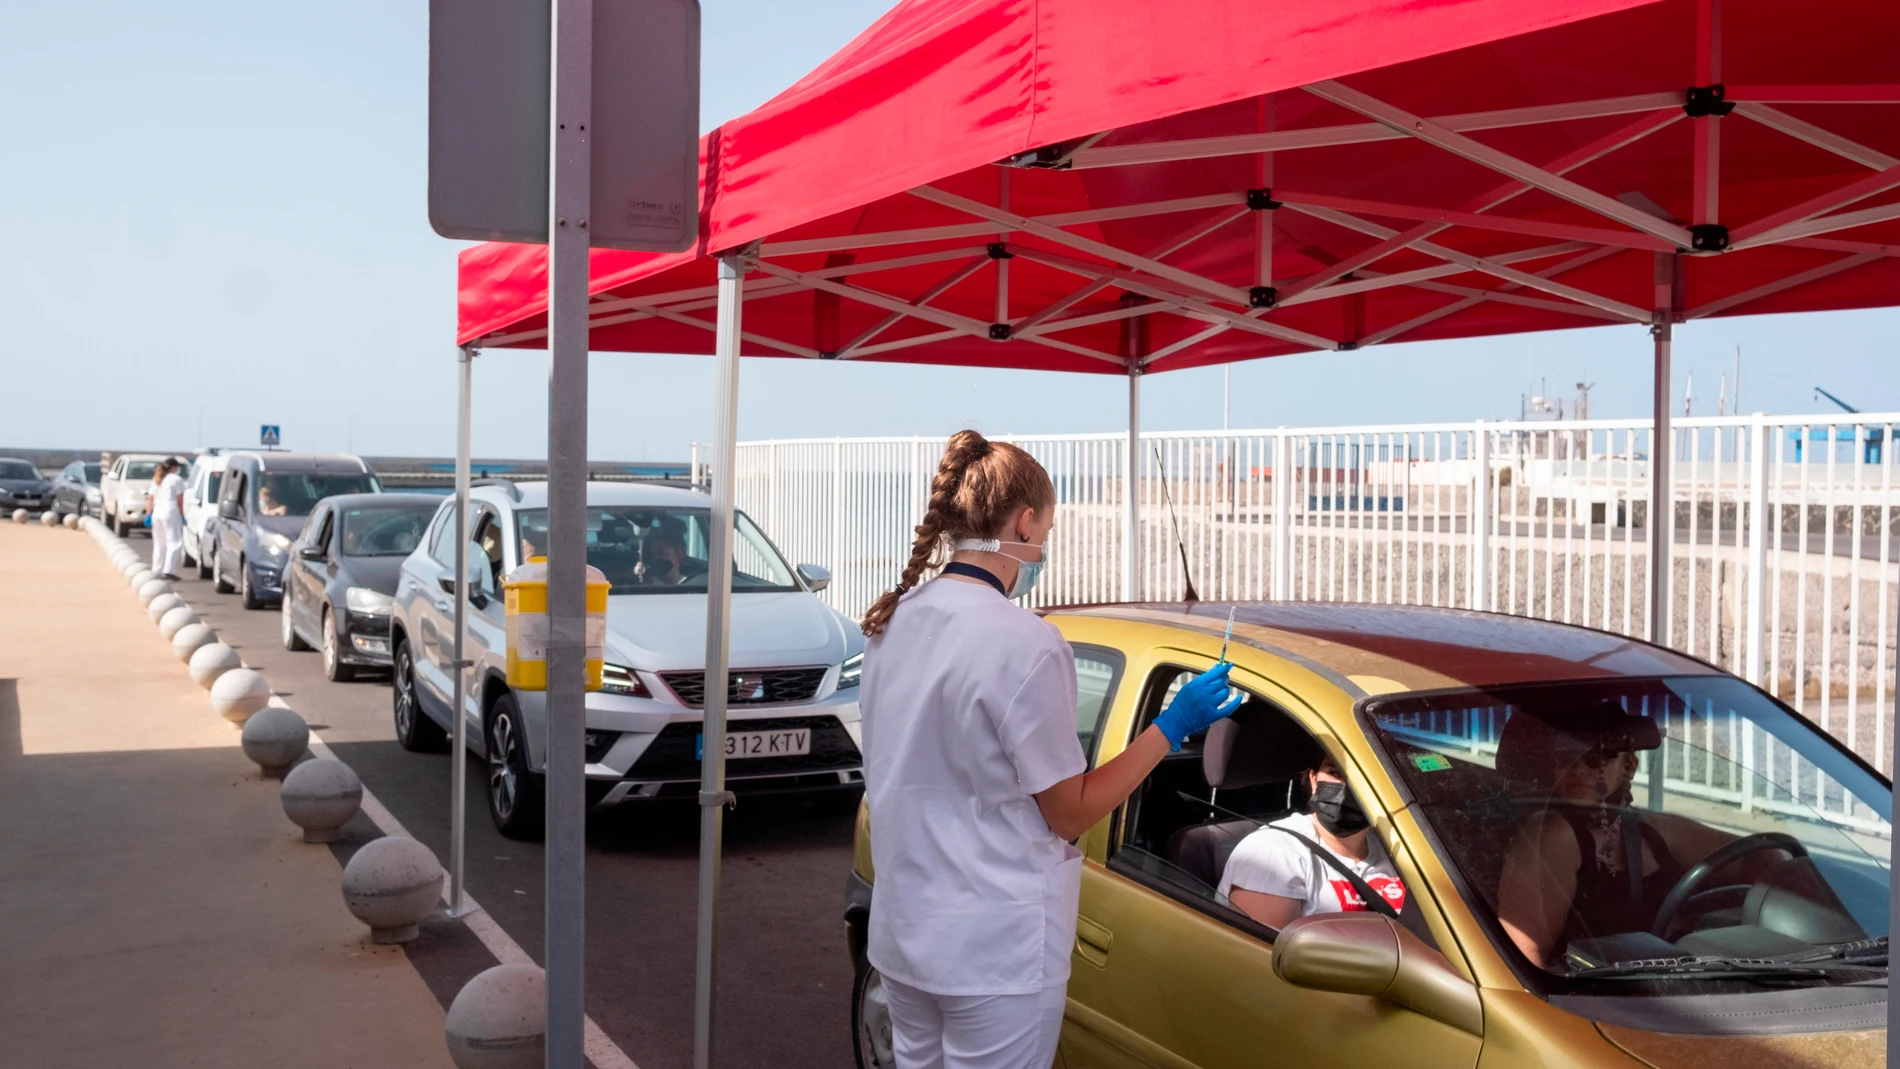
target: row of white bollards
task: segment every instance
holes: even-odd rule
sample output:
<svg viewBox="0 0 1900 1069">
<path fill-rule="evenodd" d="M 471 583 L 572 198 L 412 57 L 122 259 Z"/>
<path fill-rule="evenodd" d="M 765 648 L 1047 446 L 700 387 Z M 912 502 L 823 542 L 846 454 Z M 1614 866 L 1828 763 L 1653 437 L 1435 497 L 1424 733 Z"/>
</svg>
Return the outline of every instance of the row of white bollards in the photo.
<svg viewBox="0 0 1900 1069">
<path fill-rule="evenodd" d="M 68 516 L 66 526 L 87 530 L 122 572 L 177 658 L 187 664 L 192 680 L 208 691 L 213 710 L 241 729 L 241 749 L 266 778 L 281 779 L 280 803 L 307 843 L 334 843 L 361 808 L 364 789 L 356 773 L 340 760 L 310 756 L 310 730 L 301 716 L 283 705 L 271 705 L 272 691 L 262 673 L 243 666 L 242 659 L 139 555 L 98 520 Z M 497 965 L 470 979 L 454 1000 L 446 1016 L 445 1035 L 451 1059 L 460 1069 L 524 1069 L 542 1065 L 545 1039 L 545 978 L 542 968 L 526 963 Z M 444 873 L 434 854 L 419 842 L 402 836 L 381 836 L 358 849 L 343 870 L 341 888 L 346 907 L 369 928 L 372 943 L 401 944 L 420 937 L 420 924 L 441 902 Z M 27 523 L 25 511 L 16 509 L 14 522 Z"/>
</svg>

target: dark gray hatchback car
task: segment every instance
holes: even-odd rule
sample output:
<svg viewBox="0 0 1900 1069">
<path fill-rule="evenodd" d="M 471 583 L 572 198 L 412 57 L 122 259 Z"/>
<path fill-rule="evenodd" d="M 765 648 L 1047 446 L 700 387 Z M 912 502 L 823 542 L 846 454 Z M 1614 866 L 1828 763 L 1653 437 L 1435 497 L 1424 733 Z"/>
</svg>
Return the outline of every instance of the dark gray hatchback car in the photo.
<svg viewBox="0 0 1900 1069">
<path fill-rule="evenodd" d="M 326 677 L 338 682 L 352 679 L 359 668 L 388 668 L 391 664 L 390 638 L 391 610 L 403 560 L 417 548 L 442 502 L 441 495 L 410 493 L 343 495 L 322 500 L 313 510 L 290 550 L 282 584 L 282 640 L 287 650 L 321 649 Z"/>
<path fill-rule="evenodd" d="M 215 547 L 212 558 L 214 588 L 221 593 L 239 592 L 246 609 L 262 609 L 276 603 L 282 595 L 282 579 L 292 541 L 299 535 L 309 514 L 322 499 L 343 494 L 378 493 L 381 485 L 365 463 L 356 456 L 273 452 L 242 452 L 230 454 L 220 490 Z"/>
</svg>

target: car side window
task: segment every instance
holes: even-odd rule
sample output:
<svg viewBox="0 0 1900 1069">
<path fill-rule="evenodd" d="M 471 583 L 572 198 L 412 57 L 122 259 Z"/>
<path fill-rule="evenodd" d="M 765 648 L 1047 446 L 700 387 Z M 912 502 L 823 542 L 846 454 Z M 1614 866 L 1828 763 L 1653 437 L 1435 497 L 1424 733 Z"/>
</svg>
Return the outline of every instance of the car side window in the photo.
<svg viewBox="0 0 1900 1069">
<path fill-rule="evenodd" d="M 1239 687 L 1246 699 L 1227 725 L 1187 740 L 1178 753 L 1169 754 L 1130 798 L 1121 811 L 1119 835 L 1109 861 L 1111 869 L 1270 942 L 1275 932 L 1236 909 L 1220 889 L 1228 862 L 1241 842 L 1264 826 L 1306 810 L 1306 771 L 1317 767 L 1326 753 L 1322 745 L 1279 704 Z M 1183 683 L 1193 678 L 1197 669 L 1170 665 L 1160 667 L 1147 678 L 1133 732 L 1143 731 Z"/>
<path fill-rule="evenodd" d="M 1077 643 L 1073 647 L 1077 680 L 1076 734 L 1090 767 L 1094 767 L 1101 726 L 1112 703 L 1125 663 L 1123 655 L 1118 651 L 1106 647 Z"/>
<path fill-rule="evenodd" d="M 492 510 L 483 508 L 471 525 L 472 541 L 486 560 L 491 583 L 490 591 L 499 591 L 501 587 L 501 576 L 505 565 L 504 558 L 505 539 L 499 518 Z"/>
<path fill-rule="evenodd" d="M 334 524 L 334 510 L 326 506 L 315 511 L 307 522 L 304 534 L 305 545 L 328 549 Z"/>
<path fill-rule="evenodd" d="M 439 509 L 434 526 L 429 538 L 429 554 L 435 562 L 452 569 L 454 564 L 455 509 L 452 502 Z"/>
</svg>

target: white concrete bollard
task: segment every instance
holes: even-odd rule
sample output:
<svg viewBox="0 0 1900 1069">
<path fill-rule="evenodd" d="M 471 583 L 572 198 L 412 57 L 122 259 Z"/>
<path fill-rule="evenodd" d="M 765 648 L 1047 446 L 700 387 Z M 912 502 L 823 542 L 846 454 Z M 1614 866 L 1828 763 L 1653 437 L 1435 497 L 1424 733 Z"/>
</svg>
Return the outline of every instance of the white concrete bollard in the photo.
<svg viewBox="0 0 1900 1069">
<path fill-rule="evenodd" d="M 182 662 L 189 663 L 200 648 L 218 642 L 215 630 L 201 622 L 186 625 L 172 636 L 172 648 L 175 655 Z"/>
<path fill-rule="evenodd" d="M 419 937 L 418 923 L 432 912 L 440 900 L 444 872 L 431 850 L 410 838 L 387 835 L 365 845 L 353 855 L 342 874 L 342 891 L 348 909 L 371 929 L 371 942 L 382 944 L 405 943 Z"/>
<path fill-rule="evenodd" d="M 162 615 L 158 623 L 158 629 L 162 637 L 169 641 L 185 627 L 199 623 L 200 619 L 194 610 L 188 605 L 181 603 Z"/>
<path fill-rule="evenodd" d="M 226 672 L 217 679 L 210 688 L 210 701 L 214 710 L 234 724 L 240 725 L 268 704 L 271 692 L 268 683 L 262 674 L 254 669 L 239 667 Z"/>
<path fill-rule="evenodd" d="M 171 584 L 166 580 L 155 576 L 141 584 L 136 585 L 137 594 L 141 603 L 148 606 L 158 596 L 172 592 Z"/>
<path fill-rule="evenodd" d="M 545 1025 L 545 973 L 540 967 L 526 963 L 496 965 L 474 976 L 453 999 L 444 1025 L 450 1059 L 458 1069 L 539 1069 L 544 1065 Z"/>
<path fill-rule="evenodd" d="M 60 517 L 51 509 L 46 509 L 40 515 L 40 523 L 46 527 L 53 527 L 58 525 L 60 521 Z"/>
<path fill-rule="evenodd" d="M 162 619 L 166 613 L 177 607 L 187 605 L 183 598 L 174 592 L 167 591 L 159 594 L 146 603 L 146 610 L 150 619 L 155 623 Z"/>
<path fill-rule="evenodd" d="M 341 830 L 361 807 L 362 789 L 360 779 L 348 766 L 332 758 L 319 758 L 295 766 L 285 777 L 280 792 L 280 801 L 287 817 L 304 831 L 303 840 L 307 843 L 327 843 L 341 838 Z"/>
<path fill-rule="evenodd" d="M 280 706 L 267 706 L 244 723 L 241 736 L 241 747 L 246 756 L 258 765 L 265 778 L 281 779 L 306 754 L 309 735 L 308 725 L 298 713 Z"/>
<path fill-rule="evenodd" d="M 211 689 L 217 679 L 227 672 L 241 667 L 242 661 L 236 650 L 220 642 L 214 641 L 202 646 L 192 654 L 188 663 L 190 674 L 195 682 L 207 690 Z"/>
<path fill-rule="evenodd" d="M 67 514 L 62 521 L 62 525 L 68 529 L 78 529 L 79 525 L 79 519 L 77 514 Z"/>
<path fill-rule="evenodd" d="M 136 593 L 144 584 L 157 580 L 156 573 L 142 564 L 128 576 L 128 583 Z"/>
</svg>

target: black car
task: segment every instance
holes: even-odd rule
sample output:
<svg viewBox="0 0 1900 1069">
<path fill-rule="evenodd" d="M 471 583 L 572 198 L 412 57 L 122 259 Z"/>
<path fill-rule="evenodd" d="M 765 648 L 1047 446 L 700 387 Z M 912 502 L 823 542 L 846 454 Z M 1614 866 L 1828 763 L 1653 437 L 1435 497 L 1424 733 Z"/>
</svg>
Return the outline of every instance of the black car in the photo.
<svg viewBox="0 0 1900 1069">
<path fill-rule="evenodd" d="M 0 508 L 8 512 L 21 508 L 37 511 L 50 507 L 52 485 L 32 463 L 21 459 L 0 457 Z"/>
<path fill-rule="evenodd" d="M 319 501 L 289 552 L 282 585 L 282 639 L 287 650 L 309 650 L 313 644 L 322 650 L 326 675 L 335 682 L 351 679 L 359 667 L 385 668 L 391 666 L 390 635 L 391 607 L 402 561 L 418 546 L 443 499 L 433 494 L 376 494 L 339 495 Z"/>
<path fill-rule="evenodd" d="M 74 461 L 66 466 L 52 482 L 51 507 L 61 515 L 94 515 L 100 511 L 101 496 L 99 488 L 103 464 Z"/>
<path fill-rule="evenodd" d="M 381 484 L 363 461 L 355 456 L 267 452 L 229 453 L 220 492 L 212 560 L 214 588 L 221 593 L 240 592 L 245 609 L 264 609 L 281 598 L 281 581 L 291 543 L 299 535 L 308 516 L 322 499 L 338 495 L 379 492 Z"/>
</svg>

